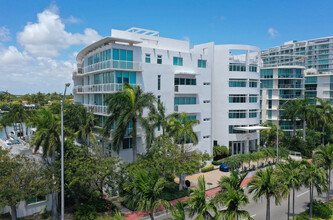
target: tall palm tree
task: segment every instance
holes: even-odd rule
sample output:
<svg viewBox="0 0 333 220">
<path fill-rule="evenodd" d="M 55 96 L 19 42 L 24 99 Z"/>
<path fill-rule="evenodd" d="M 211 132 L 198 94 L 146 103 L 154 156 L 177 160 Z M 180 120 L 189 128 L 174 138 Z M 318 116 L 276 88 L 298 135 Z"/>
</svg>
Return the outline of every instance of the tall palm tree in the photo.
<svg viewBox="0 0 333 220">
<path fill-rule="evenodd" d="M 228 184 L 229 185 L 236 190 L 239 190 L 244 191 L 243 187 L 241 187 L 241 185 L 243 181 L 246 177 L 248 173 L 249 172 L 246 172 L 240 175 L 236 172 L 234 170 L 230 170 L 230 176 L 222 176 L 218 183 L 221 188 L 221 191 L 225 190 L 225 188 Z"/>
<path fill-rule="evenodd" d="M 294 209 L 295 207 L 295 190 L 298 190 L 301 186 L 303 182 L 301 172 L 301 165 L 299 161 L 294 160 L 290 158 L 288 158 L 285 163 L 278 163 L 277 165 L 278 169 L 277 170 L 277 174 L 279 177 L 280 183 L 281 183 L 286 186 L 284 193 L 289 195 L 288 196 L 288 218 L 289 220 L 290 212 L 290 189 L 292 189 L 293 193 L 293 219 L 295 215 Z"/>
<path fill-rule="evenodd" d="M 326 170 L 328 175 L 327 176 L 327 186 L 328 184 L 327 191 L 327 204 L 329 205 L 330 184 L 331 173 L 331 169 L 333 162 L 333 145 L 331 144 L 332 145 L 323 146 L 319 147 L 315 152 L 314 154 L 314 158 L 316 162 L 318 165 Z"/>
<path fill-rule="evenodd" d="M 94 134 L 93 133 L 93 129 L 95 125 L 95 119 L 93 113 L 94 112 L 88 111 L 90 112 L 86 112 L 85 116 L 86 116 L 83 120 L 83 125 L 79 127 L 79 129 L 75 134 L 79 139 L 83 140 L 85 145 L 89 146 L 90 144 L 90 143 L 94 146 L 98 145 L 97 144 L 97 140 Z"/>
<path fill-rule="evenodd" d="M 319 116 L 314 119 L 314 122 L 316 126 L 320 126 L 321 124 L 322 136 L 322 145 L 325 145 L 324 141 L 325 133 L 325 126 L 328 124 L 333 122 L 333 110 L 331 105 L 329 101 L 325 101 L 319 98 L 316 98 L 316 101 L 319 102 L 319 105 L 316 105 L 317 111 L 317 116 Z"/>
<path fill-rule="evenodd" d="M 169 120 L 168 127 L 168 131 L 170 135 L 171 136 L 172 136 L 175 142 L 176 143 L 180 144 L 181 148 L 181 153 L 185 153 L 185 143 L 188 141 L 192 142 L 195 146 L 198 142 L 198 137 L 196 133 L 194 132 L 193 127 L 198 124 L 201 123 L 197 120 L 189 120 L 188 117 L 187 113 L 181 113 L 180 117 L 178 118 L 172 118 Z M 183 188 L 184 177 L 185 178 L 183 174 L 181 174 L 179 178 L 179 189 L 182 190 Z"/>
<path fill-rule="evenodd" d="M 7 126 L 10 126 L 11 124 L 10 118 L 7 116 L 9 116 L 8 113 L 6 113 L 2 115 L 2 118 L 0 118 L 0 130 L 4 129 L 6 136 L 7 140 L 9 137 L 7 130 Z"/>
<path fill-rule="evenodd" d="M 171 212 L 173 216 L 174 219 L 177 220 L 186 220 L 186 215 L 185 208 L 187 204 L 188 203 L 184 202 L 177 201 L 176 205 L 174 206 L 176 207 L 171 206 Z"/>
<path fill-rule="evenodd" d="M 307 161 L 302 161 L 301 164 L 302 164 L 302 168 L 301 170 L 302 174 L 302 178 L 305 186 L 309 187 L 310 195 L 310 219 L 312 219 L 313 196 L 314 187 L 316 190 L 319 196 L 322 192 L 322 190 L 326 188 L 326 175 L 325 171 L 321 168 L 317 167 L 314 163 L 310 163 Z"/>
<path fill-rule="evenodd" d="M 293 100 L 286 104 L 286 107 L 284 113 L 285 117 L 289 118 L 290 119 L 294 122 L 294 130 L 296 127 L 296 119 L 299 118 L 303 121 L 303 140 L 306 141 L 306 121 L 311 119 L 315 113 L 315 106 L 311 104 L 309 104 L 309 101 L 307 97 L 306 97 L 302 99 Z"/>
<path fill-rule="evenodd" d="M 122 201 L 128 204 L 136 209 L 136 210 L 149 212 L 150 218 L 153 220 L 154 218 L 154 211 L 161 207 L 169 208 L 171 204 L 162 198 L 162 191 L 165 187 L 166 181 L 164 178 L 159 176 L 157 172 L 150 172 L 140 169 L 134 171 L 132 180 L 125 183 L 124 190 L 127 194 L 122 198 Z"/>
<path fill-rule="evenodd" d="M 155 110 L 154 104 L 155 98 L 152 93 L 144 93 L 140 87 L 134 87 L 125 82 L 123 91 L 112 94 L 107 100 L 108 106 L 107 110 L 108 114 L 112 114 L 108 117 L 104 127 L 104 135 L 109 137 L 112 126 L 115 125 L 114 133 L 113 131 L 112 136 L 112 147 L 114 151 L 119 152 L 121 143 L 122 143 L 124 138 L 127 134 L 126 133 L 128 127 L 132 123 L 133 127 L 130 133 L 131 137 L 133 141 L 133 161 L 135 161 L 137 156 L 137 124 L 143 121 L 143 111 L 146 109 L 153 111 Z"/>
<path fill-rule="evenodd" d="M 229 219 L 234 219 L 240 217 L 244 218 L 251 219 L 250 215 L 246 210 L 241 210 L 240 207 L 249 203 L 248 197 L 245 195 L 243 187 L 241 187 L 241 184 L 246 177 L 247 173 L 241 174 L 243 175 L 238 175 L 235 171 L 231 170 L 230 177 L 224 176 L 220 178 L 219 185 L 221 187 L 221 191 L 216 195 L 214 199 L 217 203 L 220 203 L 228 207 L 226 209 L 219 212 L 218 217 Z"/>
<path fill-rule="evenodd" d="M 270 200 L 273 196 L 276 204 L 280 204 L 281 194 L 281 187 L 278 183 L 278 179 L 274 172 L 274 169 L 271 167 L 269 167 L 264 170 L 259 170 L 248 183 L 249 193 L 255 192 L 254 193 L 254 197 L 252 198 L 256 201 L 257 201 L 263 196 L 265 197 L 267 202 L 266 213 L 266 220 L 270 220 Z"/>
<path fill-rule="evenodd" d="M 43 158 L 51 158 L 51 168 L 54 174 L 55 172 L 55 163 L 57 152 L 59 152 L 61 144 L 60 135 L 61 132 L 60 127 L 60 122 L 59 118 L 52 114 L 52 112 L 48 109 L 42 108 L 38 113 L 34 120 L 33 125 L 37 128 L 36 132 L 32 138 L 31 145 L 34 146 L 34 150 L 37 151 L 41 146 L 43 150 Z M 52 219 L 57 219 L 58 214 L 57 211 L 57 192 L 52 192 Z"/>
<path fill-rule="evenodd" d="M 238 190 L 234 189 L 231 185 L 227 184 L 225 186 L 225 190 L 222 194 L 220 202 L 224 205 L 228 207 L 224 210 L 221 210 L 217 215 L 217 219 L 226 219 L 230 220 L 237 219 L 240 217 L 247 219 L 252 219 L 250 216 L 249 212 L 245 210 L 241 210 L 240 208 L 245 205 L 249 203 L 249 199 L 248 198 L 243 191 Z"/>
<path fill-rule="evenodd" d="M 14 104 L 10 106 L 9 117 L 14 121 L 12 122 L 19 123 L 20 125 L 20 126 L 22 134 L 24 134 L 23 126 L 23 122 L 25 122 L 29 116 L 29 115 L 28 111 L 25 110 L 22 104 Z"/>
<path fill-rule="evenodd" d="M 203 176 L 199 176 L 198 179 L 198 184 L 196 188 L 193 191 L 191 198 L 188 203 L 189 209 L 189 217 L 192 218 L 196 215 L 195 219 L 213 219 L 213 218 L 217 213 L 217 209 L 215 205 L 213 200 L 206 201 L 206 187 L 205 180 Z"/>
</svg>

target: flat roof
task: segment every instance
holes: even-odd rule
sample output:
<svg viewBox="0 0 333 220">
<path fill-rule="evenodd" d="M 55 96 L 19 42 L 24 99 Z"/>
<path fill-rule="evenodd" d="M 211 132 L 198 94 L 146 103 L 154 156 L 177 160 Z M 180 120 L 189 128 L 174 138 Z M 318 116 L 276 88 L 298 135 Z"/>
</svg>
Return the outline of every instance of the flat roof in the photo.
<svg viewBox="0 0 333 220">
<path fill-rule="evenodd" d="M 271 129 L 270 127 L 258 126 L 249 126 L 245 127 L 235 127 L 232 129 L 236 130 L 247 131 L 256 130 L 260 130 Z"/>
<path fill-rule="evenodd" d="M 127 39 L 121 38 L 109 37 L 105 37 L 100 40 L 93 43 L 81 50 L 78 54 L 76 58 L 77 62 L 81 63 L 80 62 L 83 58 L 86 55 L 90 52 L 104 45 L 111 43 L 121 42 L 122 43 L 135 44 L 142 43 L 142 41 L 139 41 Z"/>
</svg>

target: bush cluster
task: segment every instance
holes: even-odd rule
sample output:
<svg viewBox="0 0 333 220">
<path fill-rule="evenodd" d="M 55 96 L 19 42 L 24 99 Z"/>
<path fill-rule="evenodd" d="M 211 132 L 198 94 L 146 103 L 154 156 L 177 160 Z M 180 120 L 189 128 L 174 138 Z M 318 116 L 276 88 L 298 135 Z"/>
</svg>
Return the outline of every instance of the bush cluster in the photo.
<svg viewBox="0 0 333 220">
<path fill-rule="evenodd" d="M 214 165 L 212 163 L 212 165 L 205 167 L 201 169 L 202 172 L 206 172 L 210 171 L 214 169 Z"/>
</svg>

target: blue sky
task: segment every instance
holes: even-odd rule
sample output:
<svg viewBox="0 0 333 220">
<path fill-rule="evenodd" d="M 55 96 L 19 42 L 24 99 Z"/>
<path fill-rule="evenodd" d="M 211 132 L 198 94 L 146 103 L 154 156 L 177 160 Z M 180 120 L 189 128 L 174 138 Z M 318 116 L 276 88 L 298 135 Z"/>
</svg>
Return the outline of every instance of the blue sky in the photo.
<svg viewBox="0 0 333 220">
<path fill-rule="evenodd" d="M 218 44 L 245 44 L 256 45 L 263 49 L 279 45 L 290 40 L 305 40 L 333 35 L 333 0 L 319 0 L 315 1 L 303 0 L 286 0 L 272 1 L 254 0 L 184 1 L 131 1 L 127 0 L 117 1 L 82 1 L 10 0 L 0 0 L 0 90 L 7 90 L 12 93 L 21 94 L 26 93 L 62 91 L 64 82 L 71 81 L 71 74 L 77 52 L 88 44 L 110 34 L 111 28 L 124 30 L 134 26 L 159 31 L 161 36 L 179 39 L 189 39 L 192 45 L 213 41 Z"/>
</svg>

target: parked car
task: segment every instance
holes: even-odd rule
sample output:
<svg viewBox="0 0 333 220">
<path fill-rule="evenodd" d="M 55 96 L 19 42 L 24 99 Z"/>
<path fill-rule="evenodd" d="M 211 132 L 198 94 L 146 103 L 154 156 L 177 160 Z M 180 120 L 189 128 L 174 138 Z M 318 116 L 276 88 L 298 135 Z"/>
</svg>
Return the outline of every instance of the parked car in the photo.
<svg viewBox="0 0 333 220">
<path fill-rule="evenodd" d="M 229 166 L 227 166 L 224 162 L 223 164 L 221 164 L 219 169 L 221 170 L 219 171 L 225 172 L 229 172 Z"/>
</svg>

